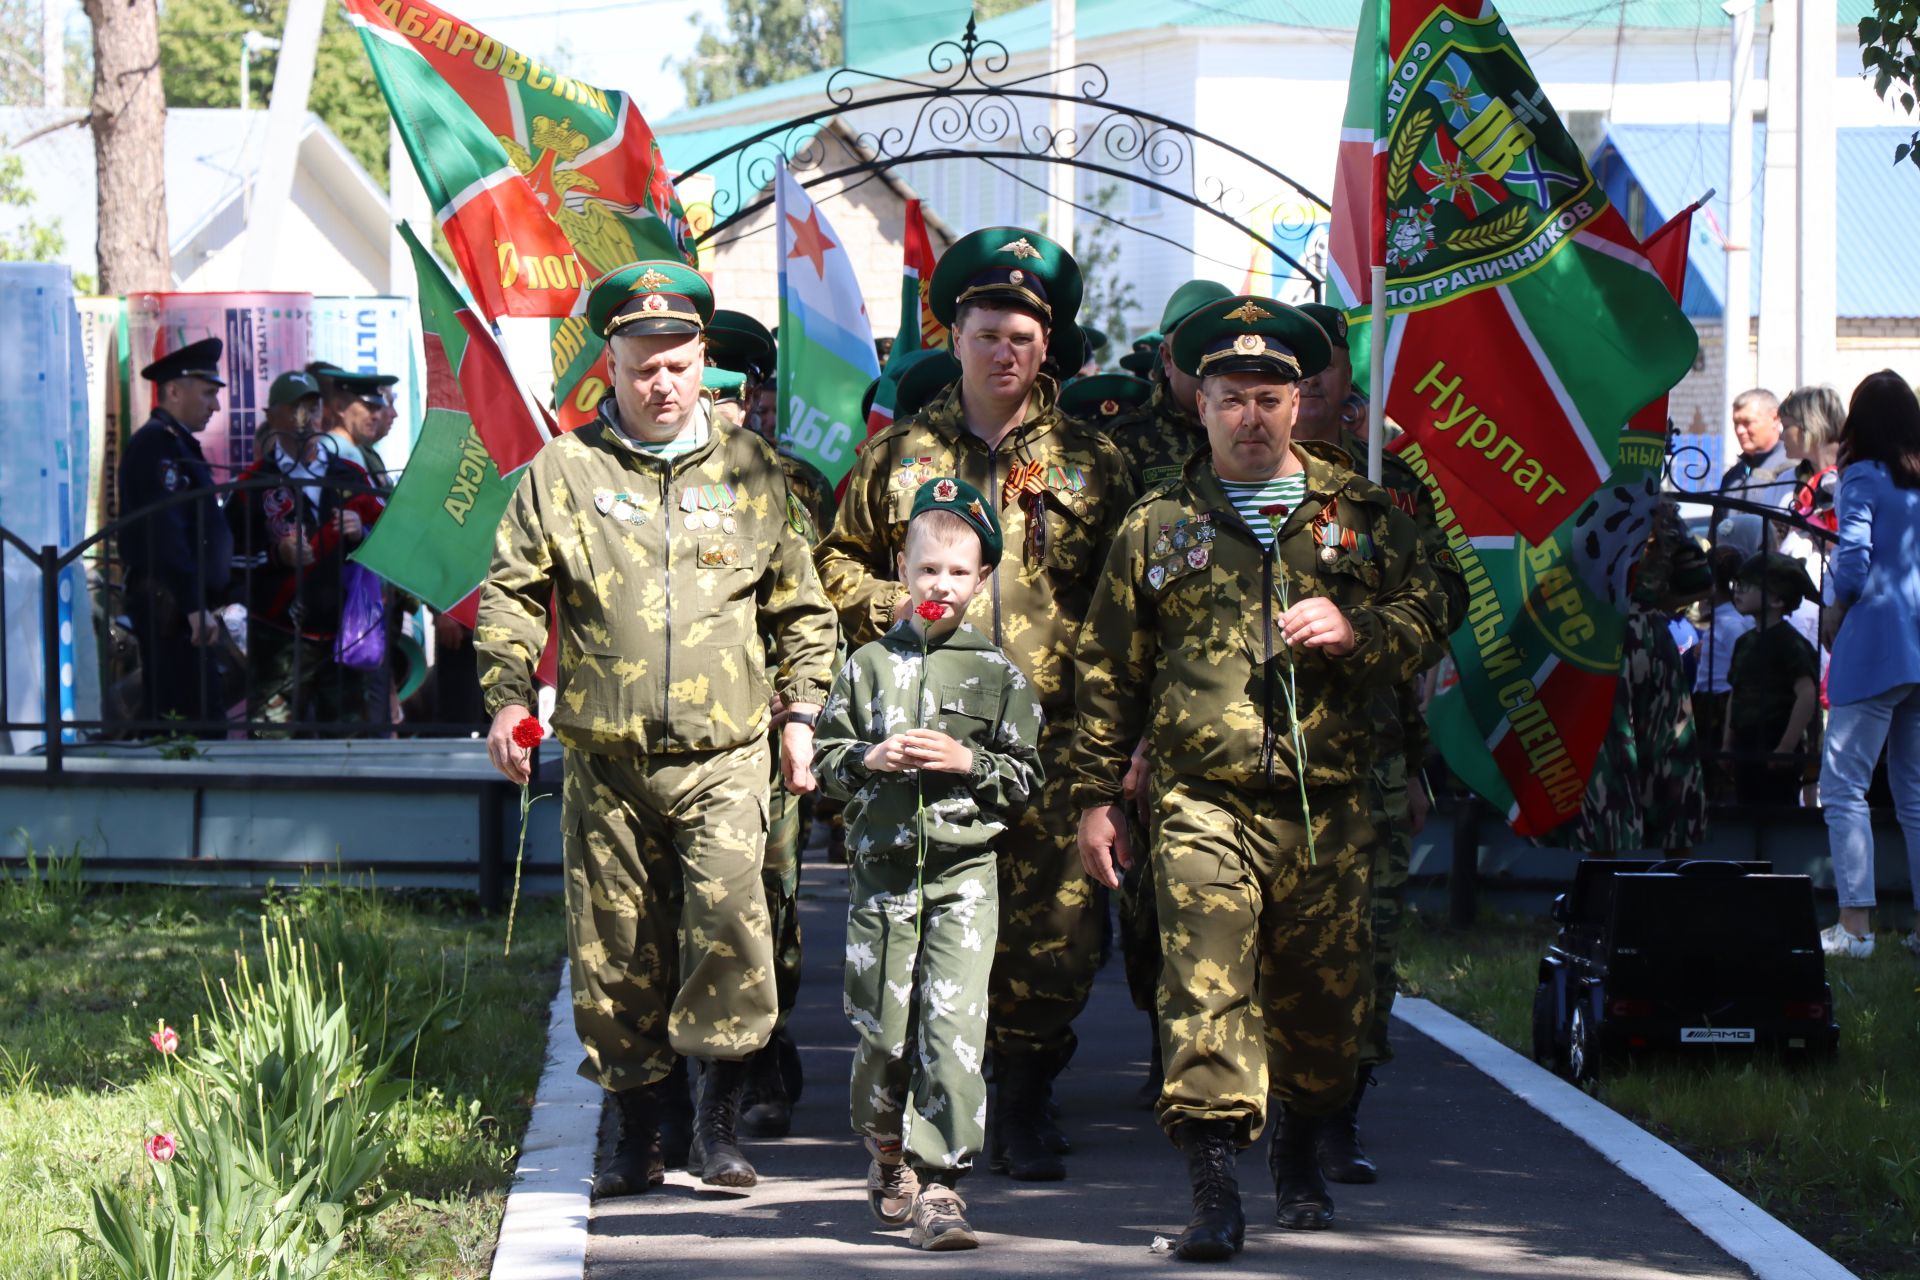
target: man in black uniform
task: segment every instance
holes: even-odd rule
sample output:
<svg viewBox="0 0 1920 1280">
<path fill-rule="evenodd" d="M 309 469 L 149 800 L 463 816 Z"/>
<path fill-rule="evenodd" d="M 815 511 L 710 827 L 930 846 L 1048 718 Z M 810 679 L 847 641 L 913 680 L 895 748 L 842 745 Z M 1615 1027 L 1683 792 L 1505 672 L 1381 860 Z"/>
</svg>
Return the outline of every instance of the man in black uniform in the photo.
<svg viewBox="0 0 1920 1280">
<path fill-rule="evenodd" d="M 218 406 L 223 343 L 216 337 L 186 346 L 144 367 L 141 375 L 154 384 L 154 406 L 150 419 L 132 435 L 121 461 L 118 478 L 121 516 L 128 520 L 118 541 L 126 572 L 127 607 L 141 655 L 144 718 L 178 717 L 190 722 L 222 719 L 223 710 L 217 654 L 222 627 L 213 610 L 222 604 L 229 577 L 233 544 L 213 487 L 215 479 L 195 435 L 204 430 Z M 143 515 L 142 511 L 183 494 L 194 495 Z"/>
</svg>

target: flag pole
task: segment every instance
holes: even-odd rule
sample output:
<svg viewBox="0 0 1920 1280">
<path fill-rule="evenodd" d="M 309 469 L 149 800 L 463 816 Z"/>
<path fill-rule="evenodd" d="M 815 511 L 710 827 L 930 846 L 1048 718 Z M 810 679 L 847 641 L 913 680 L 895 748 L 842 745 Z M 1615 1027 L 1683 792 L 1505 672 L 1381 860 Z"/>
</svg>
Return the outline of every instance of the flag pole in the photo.
<svg viewBox="0 0 1920 1280">
<path fill-rule="evenodd" d="M 1376 82 L 1373 176 L 1370 203 L 1369 358 L 1367 477 L 1377 485 L 1382 479 L 1384 454 L 1386 377 L 1386 175 L 1385 168 L 1387 137 L 1384 86 Z M 1390 0 L 1378 0 L 1375 28 L 1377 75 L 1391 30 Z"/>
</svg>

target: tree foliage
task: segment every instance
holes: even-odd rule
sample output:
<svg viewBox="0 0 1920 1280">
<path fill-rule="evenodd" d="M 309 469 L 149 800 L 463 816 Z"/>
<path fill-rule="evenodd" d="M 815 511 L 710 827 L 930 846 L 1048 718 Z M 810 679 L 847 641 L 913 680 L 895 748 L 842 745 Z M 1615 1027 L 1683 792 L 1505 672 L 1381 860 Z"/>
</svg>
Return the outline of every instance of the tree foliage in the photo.
<svg viewBox="0 0 1920 1280">
<path fill-rule="evenodd" d="M 1860 19 L 1859 28 L 1863 68 L 1873 76 L 1876 93 L 1884 100 L 1897 103 L 1909 116 L 1915 113 L 1917 92 L 1920 86 L 1920 0 L 1875 0 L 1873 15 Z M 1894 162 L 1909 161 L 1920 167 L 1920 131 L 1916 131 L 1908 142 L 1897 145 Z"/>
<path fill-rule="evenodd" d="M 1082 214 L 1075 219 L 1073 255 L 1082 272 L 1085 286 L 1079 320 L 1101 330 L 1109 337 L 1109 352 L 1124 353 L 1133 330 L 1128 315 L 1141 309 L 1132 280 L 1119 269 L 1124 254 L 1119 239 L 1120 225 L 1110 219 L 1121 194 L 1119 184 L 1106 184 L 1093 193 L 1085 204 L 1094 214 Z"/>
<path fill-rule="evenodd" d="M 45 222 L 29 217 L 8 231 L 0 232 L 0 261 L 23 262 L 54 262 L 59 260 L 66 247 L 65 235 L 58 221 Z M 17 155 L 0 155 L 0 207 L 30 209 L 36 197 L 24 182 L 24 163 Z"/>
<path fill-rule="evenodd" d="M 286 25 L 287 0 L 167 0 L 160 19 L 160 44 L 164 83 L 169 107 L 238 107 L 241 40 L 249 29 L 278 38 Z M 388 182 L 389 115 L 360 42 L 339 4 L 327 5 L 308 104 L 383 188 Z M 263 109 L 269 102 L 279 52 L 265 51 L 251 58 L 251 101 Z"/>
</svg>

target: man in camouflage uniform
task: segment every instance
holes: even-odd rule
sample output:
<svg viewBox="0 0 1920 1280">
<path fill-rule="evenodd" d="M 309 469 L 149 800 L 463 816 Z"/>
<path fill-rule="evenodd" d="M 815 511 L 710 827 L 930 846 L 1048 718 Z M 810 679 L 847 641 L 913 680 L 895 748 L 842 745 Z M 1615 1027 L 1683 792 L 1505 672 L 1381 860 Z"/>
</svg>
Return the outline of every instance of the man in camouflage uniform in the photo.
<svg viewBox="0 0 1920 1280">
<path fill-rule="evenodd" d="M 1337 1183 L 1374 1183 L 1378 1170 L 1359 1141 L 1358 1111 L 1375 1070 L 1393 1058 L 1388 1029 L 1398 982 L 1396 965 L 1413 837 L 1424 825 L 1431 802 L 1420 771 L 1429 745 L 1418 677 L 1377 697 L 1377 729 L 1379 748 L 1371 817 L 1379 833 L 1372 874 L 1372 911 L 1375 984 L 1373 1014 L 1363 1040 L 1356 1087 L 1347 1106 L 1321 1126 L 1319 1156 L 1324 1175 Z M 1367 474 L 1368 444 L 1351 430 L 1342 417 L 1354 384 L 1345 312 L 1326 304 L 1308 303 L 1299 307 L 1328 333 L 1332 349 L 1328 368 L 1301 381 L 1293 440 L 1334 463 Z M 1392 452 L 1384 452 L 1380 482 L 1397 507 L 1414 520 L 1430 555 L 1442 564 L 1453 563 L 1430 491 L 1413 469 Z M 1443 634 L 1450 635 L 1463 618 L 1468 601 L 1463 578 L 1453 572 L 1441 575 L 1450 595 Z"/>
<path fill-rule="evenodd" d="M 1180 370 L 1172 360 L 1170 338 L 1179 325 L 1199 307 L 1231 295 L 1225 284 L 1197 278 L 1178 286 L 1163 308 L 1159 341 L 1147 352 L 1122 358 L 1144 368 L 1154 387 L 1147 403 L 1108 422 L 1103 428 L 1126 459 L 1136 488 L 1141 494 L 1179 478 L 1189 457 L 1206 449 L 1206 433 L 1198 418 L 1199 380 Z M 1140 1092 L 1142 1105 L 1150 1107 L 1157 1101 L 1164 1075 L 1156 1007 L 1162 957 L 1150 862 L 1141 857 L 1128 869 L 1117 896 L 1120 945 L 1130 993 L 1135 1006 L 1149 1016 L 1151 1053 L 1147 1080 Z M 1125 796 L 1130 806 L 1130 833 L 1136 846 L 1147 847 L 1154 805 L 1148 791 L 1149 771 L 1143 750 L 1136 751 L 1125 776 Z M 1141 365 L 1136 355 L 1149 354 L 1151 362 Z"/>
<path fill-rule="evenodd" d="M 1032 682 L 1048 722 L 1039 747 L 1048 786 L 1000 842 L 1001 920 L 991 999 L 995 1083 L 994 1166 L 1026 1181 L 1063 1178 L 1065 1140 L 1045 1115 L 1051 1084 L 1076 1047 L 1071 1024 L 1086 1002 L 1099 959 L 1101 932 L 1093 889 L 1075 854 L 1073 820 L 1060 787 L 1071 737 L 1072 641 L 1089 602 L 1107 542 L 1135 495 L 1122 459 L 1107 439 L 1057 412 L 1055 382 L 1041 373 L 1042 356 L 1080 347 L 1073 319 L 1082 292 L 1078 268 L 1063 249 L 1033 231 L 998 226 L 967 235 L 944 254 L 930 283 L 930 307 L 950 331 L 963 373 L 959 383 L 867 441 L 848 480 L 837 524 L 817 553 L 822 576 L 851 645 L 877 638 L 905 613 L 908 589 L 893 578 L 917 487 L 933 475 L 963 478 L 996 505 L 1009 553 L 973 611 L 975 622 Z"/>
<path fill-rule="evenodd" d="M 656 1088 L 681 1054 L 708 1060 L 696 1116 L 693 1166 L 711 1184 L 748 1187 L 757 1179 L 733 1135 L 747 1058 L 766 1043 L 776 1019 L 772 942 L 759 865 L 767 820 L 769 700 L 775 692 L 792 714 L 783 735 L 789 789 L 810 789 L 811 729 L 832 663 L 835 630 L 771 450 L 753 434 L 714 422 L 702 395 L 700 331 L 713 307 L 706 283 L 683 264 L 639 262 L 606 276 L 589 296 L 589 323 L 608 340 L 614 391 L 593 423 L 553 440 L 527 469 L 503 518 L 476 628 L 493 762 L 513 782 L 527 779 L 527 753 L 513 739 L 533 700 L 534 670 L 548 634 L 550 601 L 560 645 L 560 680 L 552 723 L 566 751 L 562 820 L 575 1023 L 587 1054 L 580 1072 L 613 1093 L 620 1116 L 620 1142 L 593 1187 L 600 1196 L 639 1193 L 660 1179 Z"/>
<path fill-rule="evenodd" d="M 1369 817 L 1377 690 L 1402 684 L 1438 656 L 1447 598 L 1418 531 L 1381 488 L 1290 443 L 1297 379 L 1327 364 L 1328 338 L 1308 316 L 1270 299 L 1239 297 L 1200 308 L 1174 336 L 1179 367 L 1204 380 L 1200 405 L 1211 448 L 1189 460 L 1180 481 L 1157 490 L 1130 512 L 1116 537 L 1078 642 L 1079 716 L 1072 799 L 1081 812 L 1079 844 L 1090 873 L 1112 887 L 1134 852 L 1126 847 L 1119 780 L 1136 745 L 1145 737 L 1159 816 L 1152 847 L 1164 957 L 1160 1014 L 1167 1077 L 1157 1108 L 1160 1125 L 1188 1156 L 1195 1215 L 1176 1248 L 1187 1259 L 1222 1259 L 1238 1251 L 1244 1231 L 1233 1154 L 1261 1136 L 1270 1089 L 1282 1110 L 1274 1170 L 1279 1225 L 1300 1230 L 1327 1226 L 1333 1211 L 1314 1158 L 1315 1128 L 1351 1094 L 1372 980 L 1367 886 L 1376 834 Z"/>
</svg>

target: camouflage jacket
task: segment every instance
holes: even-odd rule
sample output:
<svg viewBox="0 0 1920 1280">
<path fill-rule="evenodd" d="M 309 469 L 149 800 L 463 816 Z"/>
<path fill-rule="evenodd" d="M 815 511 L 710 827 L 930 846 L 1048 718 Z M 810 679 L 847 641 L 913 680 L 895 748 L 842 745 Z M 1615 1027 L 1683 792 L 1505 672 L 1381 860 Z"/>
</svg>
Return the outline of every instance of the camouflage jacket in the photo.
<svg viewBox="0 0 1920 1280">
<path fill-rule="evenodd" d="M 807 536 L 810 543 L 817 543 L 821 533 L 832 528 L 837 508 L 837 502 L 834 487 L 813 464 L 792 454 L 782 451 L 777 455 L 790 492 L 796 498 L 807 515 L 810 526 Z"/>
<path fill-rule="evenodd" d="M 549 600 L 558 608 L 559 684 L 552 725 L 568 747 L 621 756 L 731 749 L 764 737 L 769 727 L 768 667 L 777 669 L 777 691 L 786 702 L 822 702 L 832 667 L 836 630 L 772 449 L 751 432 L 712 419 L 708 441 L 672 463 L 632 448 L 612 424 L 610 396 L 596 420 L 547 444 L 523 475 L 499 527 L 491 570 L 483 588 L 475 637 L 486 709 L 533 702 L 535 667 L 547 637 Z M 775 637 L 769 654 L 762 635 Z"/>
<path fill-rule="evenodd" d="M 1203 780 L 1246 791 L 1290 791 L 1299 784 L 1289 694 L 1299 709 L 1308 785 L 1350 785 L 1369 776 L 1378 752 L 1377 694 L 1410 680 L 1441 654 L 1446 594 L 1419 533 L 1381 488 L 1307 450 L 1295 449 L 1306 469 L 1307 497 L 1285 520 L 1276 552 L 1268 551 L 1236 514 L 1205 452 L 1190 460 L 1179 483 L 1159 488 L 1130 512 L 1116 537 L 1076 651 L 1078 728 L 1073 755 L 1073 802 L 1081 809 L 1118 800 L 1131 751 L 1144 734 L 1157 778 Z M 1316 596 L 1331 598 L 1351 620 L 1358 645 L 1342 659 L 1284 645 L 1276 618 L 1289 603 Z"/>
<path fill-rule="evenodd" d="M 1107 427 L 1107 434 L 1124 457 L 1137 490 L 1142 493 L 1179 478 L 1189 456 L 1208 447 L 1205 430 L 1194 416 L 1177 412 L 1171 400 L 1169 386 L 1163 381 L 1157 381 L 1151 398 L 1141 406 L 1114 419 Z"/>
<path fill-rule="evenodd" d="M 1456 564 L 1439 524 L 1431 491 L 1409 465 L 1393 452 L 1384 452 L 1380 484 L 1398 509 L 1413 519 L 1430 557 L 1438 567 L 1449 568 Z M 1416 683 L 1411 682 L 1380 696 L 1381 757 L 1404 753 L 1415 768 L 1424 763 L 1429 737 Z M 1342 429 L 1338 446 L 1301 440 L 1301 447 L 1349 468 L 1363 478 L 1367 472 L 1367 442 L 1351 432 Z M 1464 579 L 1458 572 L 1442 572 L 1440 578 L 1447 597 L 1443 636 L 1450 636 L 1464 618 L 1469 598 Z"/>
<path fill-rule="evenodd" d="M 815 770 L 826 795 L 844 801 L 849 850 L 857 860 L 916 856 L 918 817 L 924 813 L 928 844 L 948 850 L 984 846 L 1005 829 L 1009 816 L 1039 795 L 1043 778 L 1037 747 L 1043 717 L 1028 679 L 968 623 L 923 650 L 913 623 L 903 620 L 878 640 L 862 646 L 841 669 L 821 715 L 816 735 Z M 898 773 L 869 771 L 863 760 L 870 747 L 895 733 L 921 726 L 942 730 L 973 750 L 973 766 L 969 775 L 922 771 Z"/>
<path fill-rule="evenodd" d="M 968 611 L 971 619 L 1033 682 L 1041 707 L 1065 713 L 1072 705 L 1073 645 L 1112 535 L 1136 495 L 1122 458 L 1105 436 L 1056 412 L 1051 381 L 1042 378 L 1030 400 L 1028 418 L 993 449 L 966 429 L 957 384 L 918 412 L 867 440 L 848 480 L 835 527 L 816 551 L 821 576 L 851 644 L 863 644 L 892 627 L 894 608 L 908 593 L 894 578 L 916 490 L 928 479 L 947 474 L 966 480 L 997 503 L 1005 547 L 1004 558 Z"/>
</svg>

